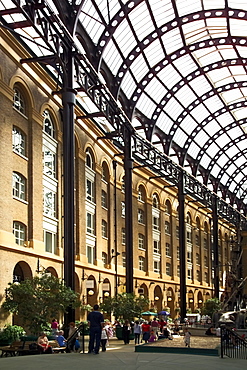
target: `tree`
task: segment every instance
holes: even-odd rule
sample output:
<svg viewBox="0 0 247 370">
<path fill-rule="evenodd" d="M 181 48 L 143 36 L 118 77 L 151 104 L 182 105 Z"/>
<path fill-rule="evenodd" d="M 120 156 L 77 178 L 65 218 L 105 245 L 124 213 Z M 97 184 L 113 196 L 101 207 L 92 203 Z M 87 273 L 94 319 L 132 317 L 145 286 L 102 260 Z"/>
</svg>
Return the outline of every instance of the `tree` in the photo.
<svg viewBox="0 0 247 370">
<path fill-rule="evenodd" d="M 201 310 L 201 311 L 203 315 L 207 315 L 211 317 L 212 318 L 214 313 L 220 310 L 221 306 L 221 303 L 218 298 L 212 298 L 207 300 L 206 300 Z"/>
<path fill-rule="evenodd" d="M 100 309 L 109 314 L 113 314 L 117 319 L 123 319 L 134 320 L 135 317 L 141 317 L 141 313 L 145 310 L 149 303 L 148 299 L 142 296 L 136 296 L 131 293 L 122 293 L 124 294 L 119 294 L 115 297 L 110 297 L 105 299 L 104 302 L 100 305 Z"/>
<path fill-rule="evenodd" d="M 47 323 L 51 321 L 51 319 L 59 315 L 57 314 L 66 313 L 69 306 L 74 308 L 80 306 L 79 295 L 73 291 L 68 287 L 64 285 L 63 281 L 51 275 L 45 273 L 40 277 L 36 277 L 22 281 L 20 284 L 10 283 L 8 288 L 6 290 L 6 299 L 2 306 L 4 310 L 15 314 L 19 316 L 23 323 L 34 335 L 44 330 L 47 326 Z"/>
</svg>

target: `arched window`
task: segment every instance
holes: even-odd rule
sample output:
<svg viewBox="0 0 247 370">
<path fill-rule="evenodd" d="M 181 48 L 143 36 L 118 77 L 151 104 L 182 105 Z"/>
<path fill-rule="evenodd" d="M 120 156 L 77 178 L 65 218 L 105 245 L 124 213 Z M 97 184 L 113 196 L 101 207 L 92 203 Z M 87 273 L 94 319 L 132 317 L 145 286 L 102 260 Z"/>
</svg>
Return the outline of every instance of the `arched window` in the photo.
<svg viewBox="0 0 247 370">
<path fill-rule="evenodd" d="M 53 138 L 55 138 L 55 130 L 54 125 L 51 118 L 50 114 L 48 110 L 45 110 L 43 113 L 44 120 L 43 121 L 43 129 L 46 133 L 48 135 Z"/>
<path fill-rule="evenodd" d="M 146 250 L 145 241 L 145 236 L 143 234 L 139 233 L 138 236 L 138 248 L 141 250 Z"/>
<path fill-rule="evenodd" d="M 141 256 L 139 256 L 139 270 L 142 271 L 146 271 L 145 257 Z"/>
<path fill-rule="evenodd" d="M 104 220 L 102 220 L 102 237 L 107 238 L 108 237 L 107 222 Z"/>
<path fill-rule="evenodd" d="M 158 198 L 156 194 L 154 194 L 153 197 L 153 201 L 152 205 L 153 203 L 153 208 L 154 208 L 158 209 L 159 207 L 159 203 Z"/>
<path fill-rule="evenodd" d="M 109 180 L 109 172 L 108 167 L 106 162 L 103 162 L 102 167 L 102 180 L 106 182 L 110 181 Z"/>
<path fill-rule="evenodd" d="M 86 155 L 86 166 L 92 169 L 93 169 L 94 166 L 93 159 L 92 155 L 89 150 L 87 150 Z"/>
<path fill-rule="evenodd" d="M 17 198 L 21 200 L 26 200 L 26 179 L 21 174 L 14 172 L 13 171 L 12 180 L 12 185 L 13 193 L 13 197 Z"/>
<path fill-rule="evenodd" d="M 145 202 L 145 190 L 143 186 L 141 184 L 138 189 L 138 201 L 143 202 Z"/>
<path fill-rule="evenodd" d="M 14 126 L 13 125 L 12 134 L 12 147 L 14 152 L 21 155 L 26 156 L 26 135 L 18 128 Z"/>
<path fill-rule="evenodd" d="M 18 88 L 15 87 L 14 90 L 13 107 L 21 113 L 25 115 L 26 114 L 25 101 L 21 92 Z"/>
<path fill-rule="evenodd" d="M 16 221 L 14 221 L 13 224 L 13 233 L 15 237 L 15 243 L 19 245 L 24 245 L 24 241 L 26 240 L 26 227 L 23 223 Z"/>
</svg>

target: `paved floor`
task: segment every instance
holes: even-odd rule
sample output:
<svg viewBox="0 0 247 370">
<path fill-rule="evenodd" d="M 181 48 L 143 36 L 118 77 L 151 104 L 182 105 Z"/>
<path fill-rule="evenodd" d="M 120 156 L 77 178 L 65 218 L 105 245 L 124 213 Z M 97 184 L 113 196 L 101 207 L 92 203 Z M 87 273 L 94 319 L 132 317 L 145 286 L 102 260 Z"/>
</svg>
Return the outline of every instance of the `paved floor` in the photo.
<svg viewBox="0 0 247 370">
<path fill-rule="evenodd" d="M 75 353 L 65 354 L 40 355 L 12 357 L 4 358 L 0 358 L 0 370 L 42 370 L 47 369 L 58 370 L 71 370 L 84 368 L 82 370 L 133 370 L 137 369 L 144 370 L 164 369 L 189 370 L 216 370 L 220 369 L 225 370 L 247 369 L 247 360 L 240 360 L 207 356 L 188 355 L 151 353 L 134 353 L 134 344 L 124 345 L 121 341 L 111 340 L 110 345 L 105 353 L 100 352 L 100 355 Z"/>
</svg>

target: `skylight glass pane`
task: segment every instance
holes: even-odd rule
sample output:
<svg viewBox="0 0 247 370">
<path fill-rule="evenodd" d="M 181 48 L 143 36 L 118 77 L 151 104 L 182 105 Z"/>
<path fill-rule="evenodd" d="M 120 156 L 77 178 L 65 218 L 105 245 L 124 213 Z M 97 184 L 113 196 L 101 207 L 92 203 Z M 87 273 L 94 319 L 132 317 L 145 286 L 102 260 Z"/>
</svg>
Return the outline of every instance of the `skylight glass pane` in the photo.
<svg viewBox="0 0 247 370">
<path fill-rule="evenodd" d="M 196 107 L 190 112 L 193 117 L 197 120 L 197 122 L 201 123 L 207 116 L 208 118 L 209 113 L 207 109 L 202 105 L 199 105 Z"/>
<path fill-rule="evenodd" d="M 229 178 L 228 174 L 226 173 L 224 173 L 221 179 L 221 183 L 224 185 L 225 185 Z"/>
<path fill-rule="evenodd" d="M 132 63 L 130 68 L 138 83 L 149 71 L 149 69 L 144 58 L 142 54 L 140 54 Z"/>
<path fill-rule="evenodd" d="M 164 58 L 165 56 L 161 47 L 160 42 L 159 40 L 155 40 L 157 41 L 152 42 L 149 46 L 144 49 L 144 53 L 147 58 L 149 65 L 152 67 L 157 64 L 160 60 Z"/>
<path fill-rule="evenodd" d="M 238 19 L 230 19 L 230 25 L 231 35 L 234 36 L 246 37 L 247 35 L 247 27 L 246 20 Z"/>
<path fill-rule="evenodd" d="M 228 0 L 228 6 L 231 8 L 240 9 L 247 10 L 247 4 L 245 0 Z"/>
<path fill-rule="evenodd" d="M 152 118 L 151 117 L 156 107 L 156 104 L 148 97 L 144 94 L 142 94 L 136 105 L 137 109 L 141 110 L 148 118 Z"/>
<path fill-rule="evenodd" d="M 212 88 L 206 79 L 205 76 L 200 76 L 196 78 L 195 78 L 191 81 L 189 83 L 190 86 L 196 91 L 198 96 L 201 96 L 211 90 Z"/>
<path fill-rule="evenodd" d="M 217 177 L 221 169 L 221 167 L 219 167 L 216 163 L 211 171 L 212 175 L 216 177 Z"/>
<path fill-rule="evenodd" d="M 217 160 L 218 165 L 221 165 L 219 166 L 224 167 L 226 163 L 227 164 L 229 161 L 229 157 L 228 157 L 224 154 L 222 154 Z"/>
<path fill-rule="evenodd" d="M 174 66 L 177 68 L 183 77 L 185 77 L 187 76 L 198 69 L 198 67 L 191 57 L 192 56 L 186 55 L 183 56 L 173 61 Z"/>
<path fill-rule="evenodd" d="M 157 0 L 149 0 L 150 6 L 152 10 L 155 20 L 157 27 L 160 27 L 174 18 L 175 18 L 174 12 L 172 4 L 170 0 L 161 0 L 163 1 Z"/>
<path fill-rule="evenodd" d="M 167 115 L 162 112 L 159 117 L 157 121 L 157 126 L 161 129 L 162 129 L 164 133 L 168 134 L 171 128 L 174 124 L 174 121 L 170 119 Z"/>
<path fill-rule="evenodd" d="M 166 33 L 162 36 L 162 41 L 163 41 L 166 53 L 169 54 L 173 53 L 174 51 L 183 47 L 184 46 L 183 43 L 180 32 L 178 28 L 174 28 L 174 29 Z"/>
<path fill-rule="evenodd" d="M 239 167 L 245 163 L 246 163 L 246 157 L 240 156 L 238 159 L 234 160 L 235 163 L 237 167 Z M 232 156 L 231 158 L 233 158 Z"/>
<path fill-rule="evenodd" d="M 247 52 L 246 47 L 240 46 L 238 46 L 236 45 L 237 52 L 239 53 L 240 57 L 245 58 L 247 57 Z"/>
<path fill-rule="evenodd" d="M 201 1 L 200 0 L 196 0 L 192 2 L 189 2 L 185 0 L 177 0 L 176 3 L 176 4 L 178 11 L 179 16 L 183 16 L 183 15 L 195 12 L 202 10 L 201 3 Z"/>
<path fill-rule="evenodd" d="M 130 27 L 127 21 L 125 20 L 120 23 L 120 24 L 116 29 L 114 33 L 114 39 L 116 40 L 117 44 L 124 56 L 125 57 L 127 57 L 130 52 L 132 51 L 135 46 L 137 41 L 136 40 Z"/>
<path fill-rule="evenodd" d="M 216 96 L 214 96 L 208 99 L 204 100 L 204 103 L 207 107 L 211 113 L 213 113 L 222 108 L 223 108 L 223 104 L 220 99 Z"/>
<path fill-rule="evenodd" d="M 227 133 L 230 137 L 233 141 L 234 140 L 243 134 L 242 130 L 238 127 L 235 127 L 227 131 Z"/>
<path fill-rule="evenodd" d="M 188 137 L 188 135 L 183 131 L 179 128 L 176 131 L 176 132 L 174 136 L 174 141 L 179 145 L 183 147 L 183 146 L 186 141 Z"/>
<path fill-rule="evenodd" d="M 176 119 L 184 109 L 174 98 L 171 98 L 168 103 L 167 103 L 165 107 L 165 110 L 175 121 Z"/>
<path fill-rule="evenodd" d="M 130 72 L 127 72 L 122 82 L 121 87 L 124 92 L 129 99 L 132 95 L 136 87 L 136 84 Z"/>
<path fill-rule="evenodd" d="M 232 175 L 237 169 L 238 168 L 234 165 L 236 164 L 232 164 L 228 167 L 227 172 L 228 174 Z"/>
<path fill-rule="evenodd" d="M 211 137 L 221 129 L 221 128 L 215 120 L 213 120 L 209 122 L 204 128 L 204 129 Z"/>
<path fill-rule="evenodd" d="M 212 159 L 205 153 L 202 158 L 201 161 L 202 166 L 206 169 L 207 169 Z"/>
<path fill-rule="evenodd" d="M 209 154 L 210 152 L 210 156 L 213 157 L 218 153 L 219 149 L 218 145 L 217 145 L 213 142 L 209 147 L 207 151 L 208 151 Z"/>
<path fill-rule="evenodd" d="M 234 121 L 234 120 L 231 114 L 227 112 L 223 114 L 222 114 L 218 116 L 217 117 L 217 121 L 222 125 L 220 126 L 225 127 Z"/>
<path fill-rule="evenodd" d="M 117 74 L 117 73 L 119 66 L 122 62 L 122 58 L 114 44 L 112 40 L 111 39 L 105 49 L 105 51 L 103 55 L 103 57 L 105 61 L 111 69 L 112 73 Z"/>
<path fill-rule="evenodd" d="M 196 100 L 196 96 L 192 90 L 186 85 L 185 84 L 175 95 L 175 97 L 182 103 L 184 107 L 188 107 L 192 102 Z"/>
<path fill-rule="evenodd" d="M 146 93 L 150 96 L 158 103 L 159 103 L 162 97 L 167 93 L 167 89 L 155 78 L 153 78 L 150 82 L 145 89 Z"/>
<path fill-rule="evenodd" d="M 194 158 L 196 158 L 200 150 L 200 147 L 194 142 L 192 142 L 189 147 L 188 152 L 188 154 Z"/>
<path fill-rule="evenodd" d="M 140 41 L 144 39 L 144 37 L 154 31 L 154 25 L 150 16 L 150 14 L 145 3 L 143 1 L 140 5 L 133 9 L 129 15 L 129 18 L 136 33 L 138 38 Z"/>
<path fill-rule="evenodd" d="M 222 147 L 223 147 L 227 144 L 229 143 L 230 139 L 227 134 L 222 134 L 221 136 L 216 139 L 216 143 Z"/>
<path fill-rule="evenodd" d="M 203 5 L 205 10 L 210 9 L 221 8 L 222 10 L 225 6 L 225 0 L 203 0 Z"/>
<path fill-rule="evenodd" d="M 234 110 L 234 114 L 237 120 L 239 120 L 247 117 L 247 108 L 243 107 L 245 108 L 241 108 L 237 110 Z"/>
<path fill-rule="evenodd" d="M 168 65 L 158 73 L 158 76 L 168 88 L 172 88 L 177 82 L 181 80 L 181 75 L 176 71 L 172 65 Z"/>
<path fill-rule="evenodd" d="M 197 126 L 197 122 L 195 121 L 194 120 L 190 115 L 187 115 L 183 121 L 182 121 L 180 125 L 181 129 L 183 129 L 186 133 L 190 135 L 196 128 Z"/>
<path fill-rule="evenodd" d="M 205 146 L 204 145 L 209 139 L 210 138 L 209 135 L 208 135 L 202 130 L 200 130 L 196 136 L 194 140 L 195 142 L 200 144 L 201 147 Z"/>
</svg>

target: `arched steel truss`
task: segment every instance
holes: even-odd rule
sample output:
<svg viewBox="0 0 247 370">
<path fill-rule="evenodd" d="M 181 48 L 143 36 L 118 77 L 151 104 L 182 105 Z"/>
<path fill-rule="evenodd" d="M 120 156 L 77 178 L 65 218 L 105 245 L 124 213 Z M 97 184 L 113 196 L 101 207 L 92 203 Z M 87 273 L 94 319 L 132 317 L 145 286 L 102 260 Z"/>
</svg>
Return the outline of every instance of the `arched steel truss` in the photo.
<svg viewBox="0 0 247 370">
<path fill-rule="evenodd" d="M 241 128 L 247 118 L 236 120 L 232 110 L 247 106 L 244 98 L 227 105 L 220 96 L 219 100 L 223 106 L 206 115 L 202 120 L 197 122 L 186 139 L 183 147 L 175 141 L 177 131 L 181 129 L 184 118 L 200 105 L 204 105 L 206 100 L 219 95 L 224 91 L 245 87 L 245 81 L 239 81 L 219 87 L 220 91 L 214 86 L 203 95 L 191 100 L 176 119 L 171 119 L 174 126 L 165 134 L 158 125 L 158 119 L 165 107 L 178 90 L 182 88 L 211 69 L 216 70 L 223 67 L 222 63 L 207 64 L 203 69 L 198 67 L 194 74 L 187 74 L 180 79 L 170 92 L 166 92 L 159 101 L 151 119 L 151 126 L 148 130 L 162 139 L 165 152 L 161 152 L 150 142 L 139 135 L 133 127 L 130 120 L 135 114 L 135 106 L 142 95 L 146 92 L 143 86 L 148 84 L 164 65 L 171 63 L 185 54 L 192 55 L 195 50 L 231 43 L 236 51 L 238 46 L 246 43 L 247 39 L 228 36 L 211 40 L 206 40 L 186 46 L 183 37 L 184 47 L 177 52 L 168 56 L 149 70 L 137 85 L 135 91 L 129 101 L 130 114 L 120 107 L 116 99 L 122 94 L 120 78 L 124 79 L 124 75 L 118 73 L 108 86 L 104 84 L 95 69 L 97 59 L 99 60 L 98 69 L 103 68 L 103 59 L 97 57 L 102 55 L 119 23 L 109 17 L 108 22 L 102 22 L 105 28 L 104 35 L 107 40 L 102 36 L 93 56 L 84 56 L 78 47 L 74 37 L 78 29 L 82 30 L 81 25 L 77 27 L 85 1 L 62 2 L 53 0 L 60 15 L 55 13 L 50 2 L 43 0 L 10 1 L 1 0 L 0 25 L 14 34 L 25 46 L 30 56 L 20 61 L 23 63 L 38 62 L 46 67 L 54 75 L 61 90 L 54 92 L 62 95 L 66 119 L 71 123 L 73 119 L 73 107 L 77 93 L 77 102 L 86 113 L 77 120 L 92 117 L 98 125 L 97 116 L 104 116 L 111 128 L 104 131 L 104 138 L 112 140 L 119 149 L 125 153 L 124 159 L 125 179 L 131 192 L 132 160 L 139 166 L 148 167 L 169 186 L 178 187 L 181 261 L 181 276 L 180 283 L 182 307 L 182 315 L 186 315 L 186 288 L 185 284 L 186 276 L 185 266 L 186 254 L 184 215 L 185 195 L 212 211 L 214 253 L 215 257 L 215 291 L 217 297 L 219 292 L 218 257 L 218 219 L 222 218 L 235 226 L 237 230 L 247 230 L 246 216 L 247 209 L 244 201 L 246 190 L 243 186 L 246 180 L 245 165 L 247 159 L 245 147 L 228 160 L 232 163 L 243 156 L 242 164 L 229 175 L 227 183 L 222 183 L 221 179 L 230 166 L 226 162 L 219 171 L 220 175 L 216 177 L 211 174 L 216 162 L 231 146 L 241 143 L 245 138 L 245 132 Z M 160 40 L 161 32 L 167 33 L 167 29 L 177 27 L 181 29 L 182 25 L 200 19 L 215 17 L 231 19 L 240 17 L 240 12 L 228 9 L 194 13 L 186 17 L 177 17 L 171 22 L 157 29 L 155 33 L 150 35 L 147 44 L 156 37 Z M 188 150 L 190 143 L 195 143 L 198 134 L 213 120 L 224 114 L 229 114 L 233 121 L 222 127 L 213 134 L 209 134 L 204 146 L 199 147 L 198 155 L 193 159 Z M 126 288 L 130 293 L 133 289 L 133 225 L 131 217 L 126 228 L 126 262 Z M 221 137 L 228 134 L 234 127 L 239 127 L 242 131 L 222 147 L 218 146 L 216 153 L 210 159 L 208 168 L 204 168 L 201 163 L 207 149 Z M 191 163 L 195 176 L 186 173 L 183 167 L 173 162 L 169 156 L 171 147 L 180 153 L 180 162 L 183 166 L 185 162 Z M 121 9 L 116 17 L 123 18 L 144 1 L 132 0 L 121 5 Z M 97 108 L 99 112 L 87 112 L 80 101 L 80 92 L 85 92 Z M 71 235 L 65 240 L 72 250 L 69 242 L 74 226 L 72 208 L 63 218 L 68 222 Z M 227 60 L 225 66 L 241 64 L 245 70 L 245 61 L 241 57 Z M 67 142 L 67 134 L 71 139 L 74 133 L 64 119 L 64 141 Z M 70 188 L 63 198 L 71 200 L 68 195 L 73 193 L 73 174 L 69 174 Z M 67 275 L 73 275 L 74 257 L 67 251 L 71 265 L 71 270 L 67 271 Z M 233 181 L 237 174 L 241 174 L 241 182 L 230 191 Z M 71 160 L 70 165 L 65 163 L 65 167 L 73 167 L 73 152 L 67 153 Z M 145 39 L 142 46 L 139 42 L 135 51 L 145 50 Z M 203 174 L 204 184 L 196 179 L 197 173 Z M 131 196 L 129 202 L 127 215 L 132 215 Z M 147 123 L 148 119 L 138 110 L 139 118 Z M 125 58 L 126 69 L 130 68 L 131 62 Z M 210 183 L 214 185 L 214 193 L 206 186 Z M 225 198 L 220 197 L 215 193 L 219 189 Z M 246 19 L 246 13 L 242 11 L 241 19 Z M 28 33 L 28 27 L 32 27 L 32 33 Z M 92 0 L 92 4 L 96 8 L 96 2 Z M 70 74 L 75 67 L 75 75 Z M 226 199 L 230 200 L 231 204 L 227 203 Z M 11 23 L 12 16 L 16 16 Z M 73 289 L 73 280 L 70 285 Z M 176 2 L 172 1 L 174 7 Z M 144 2 L 148 6 L 148 1 Z"/>
</svg>

